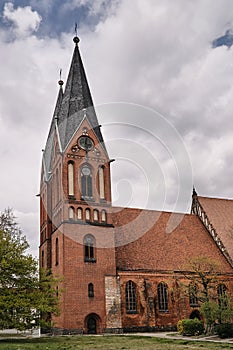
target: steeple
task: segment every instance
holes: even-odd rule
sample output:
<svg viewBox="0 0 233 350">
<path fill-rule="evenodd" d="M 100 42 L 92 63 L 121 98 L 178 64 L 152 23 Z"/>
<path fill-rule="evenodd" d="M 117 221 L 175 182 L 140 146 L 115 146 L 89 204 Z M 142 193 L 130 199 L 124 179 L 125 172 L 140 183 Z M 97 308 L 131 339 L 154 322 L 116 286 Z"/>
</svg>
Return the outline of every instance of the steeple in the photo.
<svg viewBox="0 0 233 350">
<path fill-rule="evenodd" d="M 76 131 L 84 118 L 87 118 L 88 122 L 95 133 L 99 141 L 107 154 L 100 128 L 95 111 L 92 98 L 86 76 L 79 50 L 78 44 L 80 40 L 76 35 L 73 40 L 75 44 L 73 55 L 66 85 L 63 94 L 63 81 L 60 79 L 58 83 L 60 86 L 59 92 L 46 145 L 44 155 L 44 162 L 46 170 L 46 177 L 51 169 L 51 162 L 53 146 L 53 142 L 55 133 L 55 126 L 56 124 L 61 144 L 62 152 L 64 152 Z"/>
<path fill-rule="evenodd" d="M 62 102 L 63 98 L 63 81 L 60 79 L 58 82 L 59 86 L 60 86 L 56 103 L 52 120 L 47 140 L 45 150 L 43 156 L 43 160 L 45 168 L 45 174 L 47 179 L 48 175 L 48 174 L 51 169 L 51 164 L 53 145 L 54 137 L 55 133 L 55 129 L 56 121 L 58 120 L 58 116 L 60 112 Z"/>
<path fill-rule="evenodd" d="M 85 108 L 86 109 L 89 107 L 93 107 L 93 103 L 85 72 L 81 58 L 78 46 L 79 39 L 80 38 L 76 37 L 72 40 L 75 42 L 75 46 L 71 64 L 69 73 L 64 94 L 63 104 L 62 109 L 62 116 L 67 118 L 76 112 L 81 111 Z"/>
<path fill-rule="evenodd" d="M 95 132 L 100 142 L 103 143 L 103 140 L 99 125 L 94 108 L 92 98 L 86 76 L 84 68 L 80 54 L 78 44 L 80 39 L 76 36 L 73 40 L 75 44 L 75 46 L 70 68 L 59 115 L 58 125 L 62 148 L 65 149 L 69 142 L 74 132 L 78 127 L 85 116 L 86 116 L 91 126 Z"/>
</svg>

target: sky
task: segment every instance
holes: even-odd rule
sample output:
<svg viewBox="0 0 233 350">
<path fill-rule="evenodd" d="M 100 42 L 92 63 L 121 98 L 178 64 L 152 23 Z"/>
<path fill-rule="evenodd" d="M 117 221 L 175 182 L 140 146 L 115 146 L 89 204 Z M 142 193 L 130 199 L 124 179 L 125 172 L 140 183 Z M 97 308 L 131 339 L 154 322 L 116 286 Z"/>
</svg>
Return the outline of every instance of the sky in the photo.
<svg viewBox="0 0 233 350">
<path fill-rule="evenodd" d="M 193 184 L 200 195 L 214 197 L 233 198 L 233 164 L 232 160 L 233 138 L 233 0 L 95 0 L 17 0 L 8 2 L 0 0 L 0 159 L 1 163 L 0 180 L 0 211 L 8 207 L 12 208 L 31 246 L 32 254 L 38 256 L 39 234 L 39 186 L 42 153 L 46 140 L 58 92 L 59 69 L 62 69 L 62 80 L 66 81 L 74 46 L 72 39 L 75 33 L 75 22 L 78 27 L 79 45 L 89 84 L 110 157 L 116 160 L 112 165 L 112 180 L 113 204 L 117 205 L 184 212 L 189 210 Z"/>
</svg>

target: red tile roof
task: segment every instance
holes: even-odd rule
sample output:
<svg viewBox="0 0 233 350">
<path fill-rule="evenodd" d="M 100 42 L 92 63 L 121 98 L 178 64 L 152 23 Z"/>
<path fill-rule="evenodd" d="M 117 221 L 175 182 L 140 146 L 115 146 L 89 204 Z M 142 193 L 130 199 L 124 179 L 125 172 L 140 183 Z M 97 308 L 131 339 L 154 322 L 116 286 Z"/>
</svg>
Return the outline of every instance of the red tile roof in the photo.
<svg viewBox="0 0 233 350">
<path fill-rule="evenodd" d="M 198 200 L 202 207 L 206 213 L 211 223 L 215 229 L 219 237 L 226 248 L 231 258 L 233 259 L 233 200 L 226 199 L 212 198 L 198 196 Z"/>
<path fill-rule="evenodd" d="M 117 243 L 116 253 L 117 267 L 121 270 L 168 270 L 172 271 L 181 269 L 187 263 L 190 258 L 201 256 L 207 256 L 220 263 L 222 272 L 232 272 L 232 269 L 219 249 L 213 239 L 200 221 L 195 215 L 185 214 L 178 214 L 145 210 L 126 208 L 115 208 L 115 212 L 113 218 L 116 234 L 116 245 Z M 179 224 L 171 233 L 171 222 Z"/>
</svg>

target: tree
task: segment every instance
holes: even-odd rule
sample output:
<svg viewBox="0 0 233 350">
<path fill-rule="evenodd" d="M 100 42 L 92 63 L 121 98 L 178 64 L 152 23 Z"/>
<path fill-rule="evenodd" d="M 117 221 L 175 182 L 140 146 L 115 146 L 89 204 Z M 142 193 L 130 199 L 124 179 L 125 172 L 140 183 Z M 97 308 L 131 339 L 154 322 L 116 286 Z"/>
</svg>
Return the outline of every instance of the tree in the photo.
<svg viewBox="0 0 233 350">
<path fill-rule="evenodd" d="M 220 281 L 219 277 L 221 268 L 216 262 L 204 256 L 199 256 L 189 261 L 185 268 L 182 268 L 182 274 L 189 282 L 188 287 L 185 283 L 185 293 L 189 295 L 193 300 L 196 299 L 197 303 L 200 307 L 200 313 L 204 316 L 206 324 L 206 332 L 210 332 L 212 329 L 216 321 L 220 323 L 223 322 L 227 322 L 233 318 L 233 306 L 231 296 L 226 291 L 221 289 L 221 293 L 218 293 L 218 288 Z"/>
<path fill-rule="evenodd" d="M 15 328 L 19 330 L 31 329 L 32 327 L 44 324 L 44 319 L 40 316 L 45 313 L 58 313 L 58 298 L 56 294 L 56 287 L 57 281 L 49 271 L 41 271 L 39 276 L 37 259 L 33 258 L 31 254 L 27 253 L 29 245 L 19 226 L 16 222 L 12 210 L 8 209 L 0 214 L 0 329 L 11 328 Z"/>
</svg>

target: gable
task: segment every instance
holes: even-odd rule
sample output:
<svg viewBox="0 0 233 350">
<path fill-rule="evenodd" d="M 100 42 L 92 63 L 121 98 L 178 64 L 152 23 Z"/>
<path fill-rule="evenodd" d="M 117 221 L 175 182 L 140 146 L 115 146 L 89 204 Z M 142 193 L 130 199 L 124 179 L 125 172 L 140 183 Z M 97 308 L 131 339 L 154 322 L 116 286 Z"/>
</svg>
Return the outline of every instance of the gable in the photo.
<svg viewBox="0 0 233 350">
<path fill-rule="evenodd" d="M 224 246 L 226 247 L 227 251 L 233 261 L 233 200 L 215 198 L 201 197 L 198 196 L 198 200 L 205 212 L 209 220 L 216 231 Z"/>
</svg>

